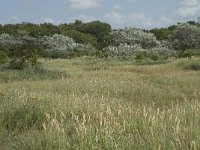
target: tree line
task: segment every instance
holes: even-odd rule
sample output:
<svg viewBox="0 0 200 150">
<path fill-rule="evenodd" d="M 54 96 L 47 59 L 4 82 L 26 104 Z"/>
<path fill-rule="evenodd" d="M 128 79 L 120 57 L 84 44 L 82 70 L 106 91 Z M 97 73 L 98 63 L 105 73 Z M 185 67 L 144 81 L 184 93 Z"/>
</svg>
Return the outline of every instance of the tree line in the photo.
<svg viewBox="0 0 200 150">
<path fill-rule="evenodd" d="M 80 20 L 75 20 L 74 23 L 55 25 L 50 23 L 36 24 L 24 22 L 17 24 L 10 24 L 0 25 L 0 63 L 3 64 L 7 63 L 11 68 L 18 69 L 22 69 L 28 66 L 36 66 L 38 57 L 61 58 L 66 58 L 79 57 L 85 55 L 101 57 L 132 57 L 137 60 L 141 61 L 143 59 L 151 59 L 156 61 L 160 59 L 166 59 L 169 57 L 188 57 L 200 55 L 199 48 L 200 50 L 200 22 L 190 21 L 184 23 L 180 23 L 164 28 L 147 30 L 132 28 L 112 29 L 111 25 L 107 23 L 99 21 L 95 21 L 84 23 Z"/>
<path fill-rule="evenodd" d="M 98 48 L 102 48 L 107 46 L 110 44 L 109 41 L 110 39 L 109 34 L 112 30 L 111 25 L 108 25 L 110 24 L 99 21 L 93 21 L 88 23 L 84 23 L 80 20 L 75 20 L 75 22 L 73 23 L 56 25 L 49 23 L 36 24 L 24 22 L 19 24 L 10 24 L 0 25 L 0 34 L 7 33 L 7 34 L 15 36 L 19 36 L 19 31 L 23 31 L 27 32 L 29 36 L 36 38 L 43 36 L 51 36 L 55 34 L 61 34 L 73 38 L 77 43 L 81 43 L 85 44 L 89 43 Z"/>
</svg>

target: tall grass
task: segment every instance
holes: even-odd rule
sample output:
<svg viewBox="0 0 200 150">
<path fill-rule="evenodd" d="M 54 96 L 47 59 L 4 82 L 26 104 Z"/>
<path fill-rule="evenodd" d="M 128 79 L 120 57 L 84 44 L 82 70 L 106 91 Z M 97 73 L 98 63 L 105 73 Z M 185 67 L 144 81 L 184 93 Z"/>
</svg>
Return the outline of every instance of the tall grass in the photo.
<svg viewBox="0 0 200 150">
<path fill-rule="evenodd" d="M 31 78 L 28 80 L 10 80 L 7 82 L 1 82 L 0 87 L 0 145 L 1 149 L 29 149 L 33 150 L 70 149 L 150 149 L 200 149 L 200 100 L 200 71 L 184 70 L 188 63 L 198 62 L 200 58 L 173 60 L 166 64 L 146 65 L 134 65 L 132 61 L 102 60 L 90 60 L 83 58 L 69 60 L 52 60 L 47 62 L 42 60 L 46 69 L 70 73 L 70 78 L 51 78 L 43 80 L 38 80 Z M 91 69 L 97 65 L 100 66 L 99 69 Z M 9 72 L 10 76 L 14 72 Z M 96 62 L 92 64 L 87 62 Z M 106 69 L 102 67 L 107 65 Z"/>
</svg>

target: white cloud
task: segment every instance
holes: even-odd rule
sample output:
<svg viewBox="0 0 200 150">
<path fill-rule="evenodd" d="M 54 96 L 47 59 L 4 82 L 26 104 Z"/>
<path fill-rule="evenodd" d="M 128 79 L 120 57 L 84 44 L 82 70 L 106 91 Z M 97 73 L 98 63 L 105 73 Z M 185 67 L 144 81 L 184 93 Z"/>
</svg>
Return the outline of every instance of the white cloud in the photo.
<svg viewBox="0 0 200 150">
<path fill-rule="evenodd" d="M 145 14 L 141 13 L 133 13 L 129 15 L 128 18 L 131 22 L 137 22 L 143 25 L 144 26 L 152 26 L 153 25 L 153 21 L 149 16 L 148 18 Z"/>
<path fill-rule="evenodd" d="M 182 4 L 181 2 L 181 6 L 176 12 L 176 14 L 182 17 L 191 17 L 196 15 L 200 10 L 200 4 L 198 0 L 183 0 Z"/>
<path fill-rule="evenodd" d="M 17 17 L 15 16 L 11 16 L 13 17 L 10 17 L 4 20 L 2 20 L 4 19 L 0 20 L 0 23 L 5 24 L 9 24 L 9 23 L 13 24 L 21 22 L 19 21 L 21 20 Z"/>
<path fill-rule="evenodd" d="M 56 22 L 51 18 L 43 18 L 42 21 L 47 23 L 51 23 L 54 24 Z"/>
<path fill-rule="evenodd" d="M 84 9 L 95 8 L 100 6 L 100 1 L 98 0 L 69 0 L 70 4 L 70 7 L 73 8 L 80 9 Z"/>
<path fill-rule="evenodd" d="M 184 17 L 195 16 L 200 10 L 200 5 L 199 5 L 195 7 L 182 7 L 177 10 L 177 14 L 182 17 Z"/>
<path fill-rule="evenodd" d="M 192 7 L 196 6 L 200 3 L 199 2 L 198 0 L 184 0 L 182 3 L 183 6 Z"/>
<path fill-rule="evenodd" d="M 128 26 L 134 27 L 132 26 L 143 28 L 147 28 L 162 27 L 170 25 L 176 23 L 176 20 L 171 19 L 173 18 L 168 17 L 163 14 L 158 19 L 154 19 L 150 17 L 143 13 L 138 13 L 134 12 L 126 15 L 120 12 L 116 11 L 112 11 L 112 12 L 105 14 L 105 16 L 107 19 L 106 21 L 112 24 L 114 28 L 115 27 L 125 27 L 123 26 L 130 27 Z"/>
<path fill-rule="evenodd" d="M 117 4 L 117 5 L 114 6 L 114 9 L 121 9 L 122 7 L 122 6 Z"/>
<path fill-rule="evenodd" d="M 165 15 L 161 15 L 160 18 L 160 22 L 162 23 L 171 24 L 176 22 L 170 18 L 166 17 Z"/>
<path fill-rule="evenodd" d="M 107 18 L 114 23 L 121 25 L 131 26 L 132 25 L 142 25 L 143 27 L 152 26 L 155 22 L 151 18 L 146 16 L 145 14 L 141 13 L 132 13 L 127 15 L 123 15 L 122 13 L 114 11 L 111 12 L 106 14 L 105 15 L 106 19 Z"/>
<path fill-rule="evenodd" d="M 147 28 L 150 27 L 154 26 L 157 22 L 153 21 L 153 19 L 149 17 L 148 18 L 145 14 L 141 13 L 131 13 L 127 15 L 125 15 L 121 13 L 116 11 L 112 11 L 112 12 L 105 14 L 105 17 L 109 20 L 107 21 L 116 24 L 113 26 L 121 26 L 119 27 L 128 26 L 139 26 Z"/>
<path fill-rule="evenodd" d="M 118 24 L 123 24 L 125 22 L 126 18 L 126 17 L 119 12 L 112 11 L 112 12 L 105 14 L 105 17 L 109 19 L 111 21 Z"/>
<path fill-rule="evenodd" d="M 76 20 L 76 19 L 80 20 L 84 22 L 90 22 L 95 20 L 99 20 L 98 19 L 92 16 L 89 16 L 84 14 L 80 14 L 80 15 L 72 17 L 69 19 L 69 22 L 72 22 Z"/>
<path fill-rule="evenodd" d="M 36 20 L 33 22 L 37 24 L 40 23 L 38 24 L 42 23 L 46 23 L 59 24 L 59 22 L 56 22 L 54 19 L 46 17 L 44 17 L 38 20 Z"/>
<path fill-rule="evenodd" d="M 16 22 L 20 20 L 15 16 L 13 16 L 12 15 L 11 20 Z"/>
</svg>

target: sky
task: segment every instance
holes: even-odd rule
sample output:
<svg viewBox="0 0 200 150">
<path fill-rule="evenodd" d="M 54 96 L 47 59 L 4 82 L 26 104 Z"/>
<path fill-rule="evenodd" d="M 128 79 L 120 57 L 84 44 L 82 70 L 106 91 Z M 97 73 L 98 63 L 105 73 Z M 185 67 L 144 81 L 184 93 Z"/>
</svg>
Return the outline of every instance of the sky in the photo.
<svg viewBox="0 0 200 150">
<path fill-rule="evenodd" d="M 82 20 L 84 22 L 88 22 L 98 20 L 111 24 L 113 28 L 133 27 L 140 28 L 145 28 L 145 29 L 166 27 L 170 25 L 191 20 L 196 20 L 200 15 L 200 0 L 0 0 L 0 24 L 17 23 L 26 22 L 37 23 L 41 23 L 46 22 L 55 24 L 75 22 L 73 21 L 76 19 Z"/>
</svg>

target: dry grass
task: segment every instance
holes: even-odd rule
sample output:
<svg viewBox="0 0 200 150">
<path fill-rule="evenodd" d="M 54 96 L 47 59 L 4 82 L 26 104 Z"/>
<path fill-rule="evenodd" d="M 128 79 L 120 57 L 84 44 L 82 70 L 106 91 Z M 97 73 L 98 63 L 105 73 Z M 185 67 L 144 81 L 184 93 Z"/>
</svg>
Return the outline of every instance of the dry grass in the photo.
<svg viewBox="0 0 200 150">
<path fill-rule="evenodd" d="M 69 73 L 70 77 L 66 78 L 62 78 L 39 80 L 12 80 L 9 82 L 2 82 L 0 86 L 0 148 L 5 149 L 83 149 L 168 149 L 185 149 L 192 150 L 200 149 L 200 114 L 200 71 L 186 70 L 183 68 L 189 63 L 195 63 L 200 61 L 200 58 L 173 60 L 166 64 L 148 65 L 135 65 L 130 61 L 106 60 L 99 60 L 91 59 L 81 58 L 69 60 L 59 60 L 41 61 L 48 70 L 56 70 Z"/>
</svg>

